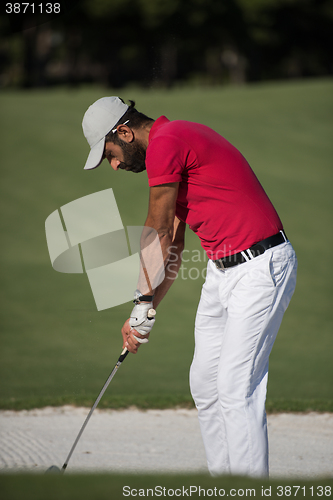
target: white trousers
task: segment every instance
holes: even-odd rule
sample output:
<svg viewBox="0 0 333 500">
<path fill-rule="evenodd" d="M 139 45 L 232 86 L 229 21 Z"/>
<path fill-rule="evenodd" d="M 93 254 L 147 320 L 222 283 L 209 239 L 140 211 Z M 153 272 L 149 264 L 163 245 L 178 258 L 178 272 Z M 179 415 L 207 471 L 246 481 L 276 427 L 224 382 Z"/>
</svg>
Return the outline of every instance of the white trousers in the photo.
<svg viewBox="0 0 333 500">
<path fill-rule="evenodd" d="M 248 262 L 223 270 L 218 270 L 212 261 L 208 261 L 206 281 L 203 286 L 195 324 L 195 351 L 190 373 L 190 384 L 192 396 L 198 410 L 199 421 L 207 458 L 208 468 L 211 475 L 236 474 L 263 477 L 268 475 L 268 444 L 265 406 L 269 356 L 285 311 L 294 292 L 296 281 L 297 259 L 291 244 L 287 242 L 268 250 L 263 254 Z"/>
</svg>

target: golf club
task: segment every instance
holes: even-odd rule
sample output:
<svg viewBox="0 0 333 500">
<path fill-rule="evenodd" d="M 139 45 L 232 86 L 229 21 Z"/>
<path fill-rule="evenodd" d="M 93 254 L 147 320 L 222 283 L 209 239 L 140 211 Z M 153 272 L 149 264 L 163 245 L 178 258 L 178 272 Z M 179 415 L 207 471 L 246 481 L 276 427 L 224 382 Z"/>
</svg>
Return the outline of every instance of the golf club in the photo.
<svg viewBox="0 0 333 500">
<path fill-rule="evenodd" d="M 116 372 L 128 354 L 129 352 L 125 347 L 120 355 L 116 364 L 106 381 L 95 402 L 88 414 L 79 432 L 69 453 L 61 469 L 53 465 L 47 469 L 46 473 L 64 473 L 68 465 L 68 463 L 84 430 L 92 414 L 105 392 Z M 147 319 L 151 319 L 155 316 L 156 312 L 153 308 L 148 311 Z"/>
</svg>

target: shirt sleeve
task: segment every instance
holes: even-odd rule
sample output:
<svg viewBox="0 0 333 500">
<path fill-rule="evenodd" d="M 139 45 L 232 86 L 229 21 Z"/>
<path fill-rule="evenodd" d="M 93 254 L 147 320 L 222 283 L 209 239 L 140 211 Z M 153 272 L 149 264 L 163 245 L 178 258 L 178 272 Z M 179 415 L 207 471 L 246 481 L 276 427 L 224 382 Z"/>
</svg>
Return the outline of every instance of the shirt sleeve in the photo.
<svg viewBox="0 0 333 500">
<path fill-rule="evenodd" d="M 160 136 L 153 139 L 147 148 L 146 161 L 146 166 L 149 184 L 149 186 L 154 186 L 167 183 L 180 182 L 182 179 L 182 175 L 187 165 L 187 160 L 190 148 L 186 143 L 177 137 L 169 136 Z"/>
</svg>

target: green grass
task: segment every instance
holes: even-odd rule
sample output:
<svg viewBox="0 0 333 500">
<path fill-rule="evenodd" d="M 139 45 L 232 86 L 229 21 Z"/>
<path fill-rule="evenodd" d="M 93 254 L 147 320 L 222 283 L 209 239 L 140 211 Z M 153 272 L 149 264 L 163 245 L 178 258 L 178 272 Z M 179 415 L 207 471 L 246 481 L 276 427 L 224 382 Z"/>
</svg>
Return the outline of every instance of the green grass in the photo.
<svg viewBox="0 0 333 500">
<path fill-rule="evenodd" d="M 215 498 L 226 497 L 243 498 L 263 498 L 268 497 L 274 499 L 292 497 L 306 499 L 322 497 L 327 499 L 332 493 L 333 480 L 327 478 L 312 480 L 297 479 L 285 480 L 260 480 L 238 477 L 229 477 L 213 478 L 207 475 L 91 475 L 75 475 L 69 474 L 64 476 L 50 475 L 34 475 L 14 475 L 0 476 L 1 496 L 3 500 L 53 500 L 83 500 L 87 499 L 104 500 L 126 498 L 146 498 L 159 497 L 163 498 L 180 497 L 196 498 L 210 497 Z"/>
<path fill-rule="evenodd" d="M 59 274 L 52 269 L 47 250 L 44 227 L 45 219 L 61 205 L 112 186 L 124 225 L 143 225 L 149 200 L 146 173 L 138 175 L 120 171 L 115 173 L 106 164 L 91 172 L 82 171 L 89 148 L 81 132 L 82 117 L 87 107 L 97 98 L 115 93 L 111 89 L 81 88 L 21 92 L 7 91 L 0 94 L 1 122 L 1 206 L 2 318 L 0 368 L 0 407 L 17 409 L 69 403 L 91 405 L 120 354 L 121 348 L 120 328 L 132 307 L 130 303 L 97 313 L 86 275 Z M 285 317 L 271 356 L 267 407 L 271 411 L 333 411 L 332 316 L 332 159 L 333 85 L 331 80 L 310 80 L 298 82 L 205 89 L 181 88 L 168 91 L 128 89 L 120 93 L 124 99 L 136 99 L 138 109 L 155 118 L 165 113 L 170 119 L 180 118 L 202 122 L 216 129 L 241 150 L 252 166 L 278 211 L 298 255 L 299 269 L 297 289 Z M 100 404 L 107 406 L 163 407 L 192 404 L 188 386 L 188 373 L 194 348 L 193 335 L 194 318 L 203 279 L 192 279 L 191 268 L 204 269 L 205 264 L 190 261 L 159 308 L 157 321 L 149 345 L 141 347 L 139 355 L 129 355 Z M 191 258 L 201 248 L 197 237 L 188 231 L 185 243 Z"/>
</svg>

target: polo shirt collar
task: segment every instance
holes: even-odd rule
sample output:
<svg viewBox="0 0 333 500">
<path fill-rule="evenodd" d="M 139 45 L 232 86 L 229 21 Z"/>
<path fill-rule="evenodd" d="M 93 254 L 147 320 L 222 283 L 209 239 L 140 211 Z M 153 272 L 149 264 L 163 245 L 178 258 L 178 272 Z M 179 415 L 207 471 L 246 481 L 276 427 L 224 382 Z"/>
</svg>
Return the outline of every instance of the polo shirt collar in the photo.
<svg viewBox="0 0 333 500">
<path fill-rule="evenodd" d="M 149 133 L 149 143 L 150 143 L 154 136 L 161 126 L 165 125 L 165 124 L 170 122 L 170 120 L 164 116 L 162 116 L 155 120 L 155 121 Z"/>
</svg>

